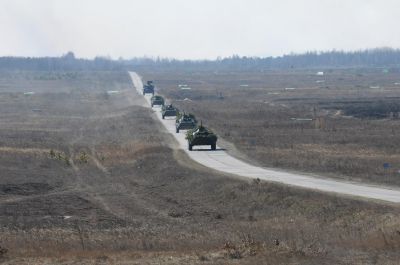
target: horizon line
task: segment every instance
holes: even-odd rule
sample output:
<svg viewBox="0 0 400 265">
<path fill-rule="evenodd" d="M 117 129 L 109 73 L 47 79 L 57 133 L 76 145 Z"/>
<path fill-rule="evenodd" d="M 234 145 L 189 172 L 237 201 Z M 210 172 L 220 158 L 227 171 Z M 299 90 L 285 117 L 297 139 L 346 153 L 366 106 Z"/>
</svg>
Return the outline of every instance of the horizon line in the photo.
<svg viewBox="0 0 400 265">
<path fill-rule="evenodd" d="M 182 61 L 217 61 L 221 60 L 238 58 L 267 59 L 273 59 L 285 57 L 290 56 L 298 56 L 310 54 L 316 54 L 318 55 L 330 53 L 354 53 L 377 52 L 382 51 L 399 52 L 400 48 L 390 47 L 373 47 L 375 48 L 353 49 L 346 50 L 342 49 L 338 50 L 337 49 L 325 50 L 310 50 L 302 52 L 295 52 L 285 53 L 280 55 L 270 56 L 266 56 L 258 55 L 260 56 L 245 55 L 233 54 L 229 56 L 219 56 L 212 58 L 180 58 L 157 55 L 158 56 L 151 56 L 147 55 L 135 56 L 127 58 L 120 56 L 116 58 L 109 55 L 97 55 L 94 57 L 76 57 L 74 51 L 67 51 L 66 53 L 59 55 L 34 56 L 24 55 L 0 55 L 0 58 L 10 58 L 33 59 L 44 59 L 67 58 L 69 54 L 71 59 L 82 60 L 91 60 L 100 59 L 114 61 L 127 61 L 140 59 L 145 60 L 151 60 L 155 61 L 159 60 Z"/>
</svg>

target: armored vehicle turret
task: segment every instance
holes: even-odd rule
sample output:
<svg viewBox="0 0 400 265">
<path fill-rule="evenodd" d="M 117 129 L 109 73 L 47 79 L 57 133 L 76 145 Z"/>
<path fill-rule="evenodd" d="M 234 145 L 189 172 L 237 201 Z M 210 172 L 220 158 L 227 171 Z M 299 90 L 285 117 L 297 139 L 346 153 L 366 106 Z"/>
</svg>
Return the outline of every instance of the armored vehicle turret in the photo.
<svg viewBox="0 0 400 265">
<path fill-rule="evenodd" d="M 186 136 L 187 141 L 188 139 L 188 150 L 192 151 L 193 146 L 200 145 L 209 145 L 211 146 L 211 150 L 216 150 L 216 148 L 217 136 L 210 130 L 205 127 L 201 124 L 201 125 L 191 130 L 187 131 Z"/>
<path fill-rule="evenodd" d="M 165 117 L 177 116 L 178 112 L 178 109 L 176 108 L 171 104 L 170 104 L 166 106 L 163 106 L 162 109 L 162 119 L 165 119 Z"/>
<path fill-rule="evenodd" d="M 147 85 L 146 83 L 143 87 L 143 95 L 148 94 L 152 94 L 154 97 L 154 87 L 155 89 L 153 82 L 154 81 L 147 81 Z"/>
<path fill-rule="evenodd" d="M 195 116 L 193 114 L 179 113 L 178 114 L 176 118 L 176 133 L 179 133 L 180 130 L 187 130 L 192 129 L 196 127 L 197 123 Z"/>
<path fill-rule="evenodd" d="M 151 100 L 151 105 L 152 107 L 156 105 L 164 106 L 164 102 L 165 102 L 163 97 L 158 95 L 156 95 L 152 97 Z"/>
</svg>

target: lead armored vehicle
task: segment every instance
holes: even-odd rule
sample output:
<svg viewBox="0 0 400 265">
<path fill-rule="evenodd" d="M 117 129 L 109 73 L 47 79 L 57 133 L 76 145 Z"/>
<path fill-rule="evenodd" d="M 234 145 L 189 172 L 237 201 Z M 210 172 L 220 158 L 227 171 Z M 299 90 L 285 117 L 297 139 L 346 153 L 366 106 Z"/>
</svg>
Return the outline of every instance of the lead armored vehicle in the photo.
<svg viewBox="0 0 400 265">
<path fill-rule="evenodd" d="M 143 95 L 148 94 L 152 94 L 154 97 L 154 87 L 155 89 L 153 82 L 154 81 L 147 81 L 147 85 L 146 83 L 143 87 Z"/>
<path fill-rule="evenodd" d="M 164 106 L 164 102 L 165 102 L 163 97 L 158 95 L 156 95 L 152 97 L 151 100 L 151 105 L 152 107 L 156 105 L 163 106 Z"/>
<path fill-rule="evenodd" d="M 192 129 L 196 127 L 197 123 L 195 116 L 193 114 L 179 113 L 178 114 L 176 118 L 176 133 L 179 133 L 180 130 L 187 130 Z"/>
<path fill-rule="evenodd" d="M 178 112 L 178 109 L 176 108 L 171 104 L 170 104 L 166 106 L 163 106 L 162 109 L 162 119 L 165 119 L 165 117 L 177 116 Z"/>
<path fill-rule="evenodd" d="M 187 141 L 188 139 L 188 150 L 192 151 L 193 147 L 193 146 L 200 145 L 209 145 L 211 146 L 211 150 L 216 150 L 216 148 L 217 136 L 210 130 L 205 127 L 201 124 L 201 125 L 191 130 L 187 131 L 186 136 Z"/>
</svg>

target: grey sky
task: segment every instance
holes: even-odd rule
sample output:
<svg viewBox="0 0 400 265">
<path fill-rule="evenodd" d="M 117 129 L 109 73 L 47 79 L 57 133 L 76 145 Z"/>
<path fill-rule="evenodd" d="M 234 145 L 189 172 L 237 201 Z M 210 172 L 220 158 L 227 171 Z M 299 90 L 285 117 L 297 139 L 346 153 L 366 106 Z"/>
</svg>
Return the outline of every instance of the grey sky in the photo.
<svg viewBox="0 0 400 265">
<path fill-rule="evenodd" d="M 396 0 L 0 0 L 0 56 L 11 55 L 44 56 L 60 55 L 72 49 L 78 57 L 93 57 L 97 55 L 128 58 L 142 55 L 184 58 L 212 58 L 235 54 L 251 56 L 274 56 L 292 52 L 301 52 L 309 50 L 325 50 L 338 49 L 353 50 L 385 46 L 400 47 L 400 35 L 397 28 L 400 23 L 400 1 Z"/>
</svg>

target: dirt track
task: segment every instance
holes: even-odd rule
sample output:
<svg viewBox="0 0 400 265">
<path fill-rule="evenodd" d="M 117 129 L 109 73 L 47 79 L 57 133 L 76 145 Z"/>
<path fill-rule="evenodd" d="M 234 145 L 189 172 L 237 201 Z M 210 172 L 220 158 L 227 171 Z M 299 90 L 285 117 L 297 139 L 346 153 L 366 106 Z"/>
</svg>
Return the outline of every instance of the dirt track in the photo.
<svg viewBox="0 0 400 265">
<path fill-rule="evenodd" d="M 227 173 L 238 175 L 243 177 L 256 178 L 263 180 L 282 183 L 294 186 L 341 194 L 345 195 L 398 203 L 400 202 L 400 190 L 396 188 L 373 186 L 353 182 L 353 183 L 341 181 L 315 176 L 300 174 L 290 173 L 273 169 L 261 168 L 239 160 L 231 156 L 221 148 L 217 148 L 217 151 L 212 152 L 195 150 L 190 153 L 186 147 L 187 145 L 183 131 L 177 135 L 175 132 L 175 121 L 170 119 L 162 120 L 159 108 L 154 108 L 157 112 L 157 116 L 166 129 L 173 135 L 178 142 L 180 146 L 193 160 L 210 168 Z M 135 73 L 130 73 L 133 83 L 139 94 L 141 94 L 142 84 L 140 76 Z M 146 95 L 146 101 L 150 103 L 150 96 Z M 146 106 L 150 107 L 150 104 Z"/>
</svg>

